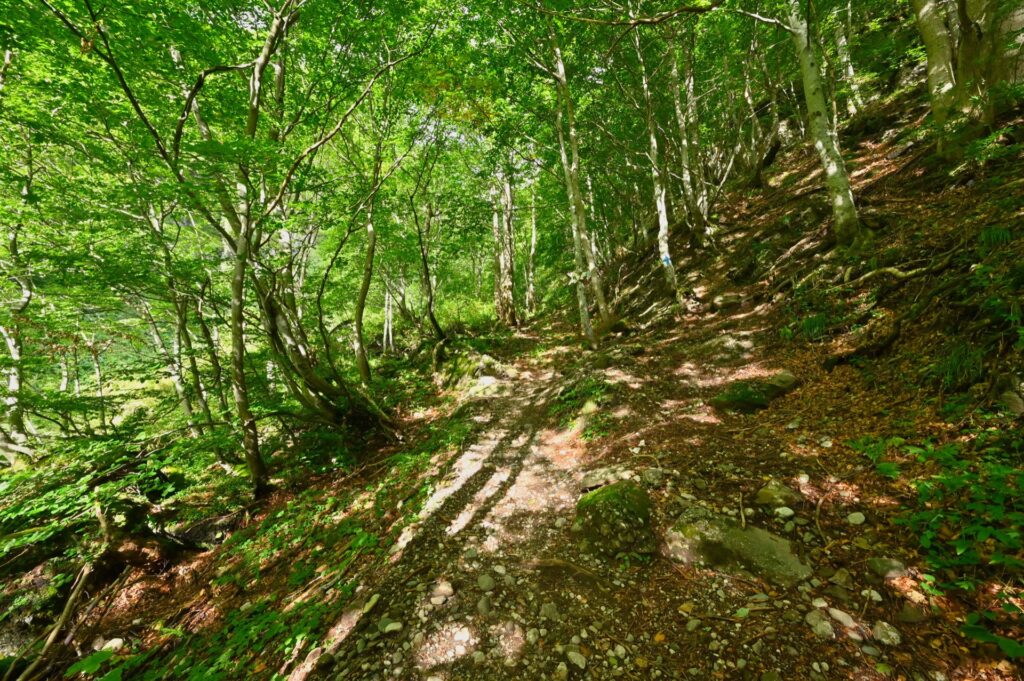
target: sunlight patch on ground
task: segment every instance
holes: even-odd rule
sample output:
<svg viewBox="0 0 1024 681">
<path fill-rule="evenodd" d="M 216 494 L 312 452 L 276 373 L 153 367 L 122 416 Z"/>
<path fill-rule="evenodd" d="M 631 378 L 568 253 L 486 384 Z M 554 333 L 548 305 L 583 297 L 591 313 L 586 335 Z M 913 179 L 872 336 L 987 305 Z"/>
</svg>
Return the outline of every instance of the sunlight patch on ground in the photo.
<svg viewBox="0 0 1024 681">
<path fill-rule="evenodd" d="M 722 423 L 721 419 L 711 410 L 708 410 L 703 413 L 682 414 L 678 417 L 684 419 L 703 425 L 721 425 Z"/>
<path fill-rule="evenodd" d="M 483 506 L 498 490 L 503 483 L 508 479 L 510 472 L 506 469 L 502 469 L 495 472 L 483 487 L 475 494 L 473 498 L 447 528 L 446 533 L 450 536 L 454 536 L 464 529 L 475 515 Z"/>
<path fill-rule="evenodd" d="M 353 608 L 344 612 L 341 618 L 334 624 L 325 637 L 322 645 L 310 651 L 304 661 L 289 674 L 286 681 L 304 681 L 312 672 L 321 656 L 326 653 L 334 655 L 358 624 L 363 614 L 361 608 Z"/>
<path fill-rule="evenodd" d="M 417 665 L 421 670 L 428 670 L 440 665 L 450 664 L 474 651 L 479 644 L 479 638 L 474 630 L 468 626 L 457 622 L 450 622 L 443 625 L 430 635 L 426 639 L 415 653 Z"/>
<path fill-rule="evenodd" d="M 520 657 L 526 642 L 524 632 L 521 626 L 514 622 L 506 622 L 491 627 L 490 632 L 491 639 L 497 642 L 497 647 L 501 652 L 506 661 L 514 661 Z"/>
<path fill-rule="evenodd" d="M 604 370 L 604 374 L 608 382 L 615 384 L 623 384 L 633 389 L 638 389 L 642 387 L 644 383 L 642 380 L 617 368 L 612 367 Z"/>
<path fill-rule="evenodd" d="M 429 518 L 454 494 L 458 491 L 483 468 L 484 463 L 493 453 L 498 444 L 507 434 L 503 431 L 496 431 L 487 438 L 468 448 L 457 460 L 451 473 L 435 490 L 425 503 L 419 515 L 419 521 L 404 528 L 392 550 L 391 562 L 395 563 L 400 559 L 405 547 L 412 541 L 423 522 Z"/>
</svg>

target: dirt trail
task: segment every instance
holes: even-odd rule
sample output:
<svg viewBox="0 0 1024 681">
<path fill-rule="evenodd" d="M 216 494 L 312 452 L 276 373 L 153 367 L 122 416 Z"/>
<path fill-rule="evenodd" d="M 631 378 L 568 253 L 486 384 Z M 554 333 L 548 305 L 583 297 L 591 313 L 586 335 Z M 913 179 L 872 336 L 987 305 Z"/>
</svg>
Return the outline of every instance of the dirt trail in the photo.
<svg viewBox="0 0 1024 681">
<path fill-rule="evenodd" d="M 830 378 L 828 388 L 844 397 L 821 396 L 815 361 L 779 353 L 766 318 L 770 309 L 747 300 L 733 309 L 683 321 L 643 337 L 622 338 L 608 344 L 602 355 L 613 359 L 595 366 L 597 356 L 582 357 L 568 339 L 544 353 L 544 360 L 521 360 L 477 415 L 482 427 L 477 439 L 445 463 L 418 521 L 403 532 L 386 566 L 358 592 L 354 608 L 339 622 L 325 646 L 331 663 L 316 665 L 318 650 L 290 678 L 467 680 L 474 679 L 734 679 L 776 681 L 783 679 L 884 679 L 894 664 L 915 681 L 942 681 L 942 661 L 929 654 L 909 656 L 874 639 L 872 628 L 878 621 L 897 622 L 909 587 L 873 578 L 857 542 L 886 546 L 873 528 L 847 525 L 847 514 L 860 507 L 856 489 L 816 464 L 826 434 L 840 435 L 832 404 L 872 403 L 857 391 L 870 389 L 853 371 Z M 650 559 L 608 560 L 582 552 L 572 526 L 585 475 L 608 465 L 632 470 L 648 489 L 655 503 L 655 530 L 661 542 L 683 508 L 696 506 L 737 519 L 743 501 L 744 524 L 783 536 L 815 574 L 799 584 L 782 588 L 762 575 L 679 564 L 668 559 L 664 542 Z M 550 404 L 581 370 L 614 386 L 614 397 L 601 408 L 613 436 L 587 443 L 578 428 L 567 430 L 551 422 Z M 755 416 L 712 410 L 707 401 L 731 380 L 767 375 L 791 367 L 805 381 L 800 390 Z M 770 476 L 800 492 L 785 517 L 751 499 Z M 899 624 L 905 638 L 920 626 Z"/>
<path fill-rule="evenodd" d="M 476 441 L 454 458 L 415 523 L 399 538 L 382 582 L 361 592 L 361 609 L 351 615 L 342 639 L 331 646 L 335 663 L 329 671 L 315 672 L 310 678 L 365 679 L 479 679 L 566 678 L 584 673 L 588 678 L 675 678 L 674 665 L 665 654 L 674 649 L 652 640 L 659 627 L 673 627 L 673 622 L 651 618 L 650 603 L 641 597 L 639 579 L 650 579 L 650 573 L 625 572 L 577 554 L 571 528 L 583 467 L 575 435 L 543 428 L 547 407 L 562 379 L 548 367 L 519 371 L 516 380 L 502 380 L 479 419 L 488 423 Z"/>
</svg>

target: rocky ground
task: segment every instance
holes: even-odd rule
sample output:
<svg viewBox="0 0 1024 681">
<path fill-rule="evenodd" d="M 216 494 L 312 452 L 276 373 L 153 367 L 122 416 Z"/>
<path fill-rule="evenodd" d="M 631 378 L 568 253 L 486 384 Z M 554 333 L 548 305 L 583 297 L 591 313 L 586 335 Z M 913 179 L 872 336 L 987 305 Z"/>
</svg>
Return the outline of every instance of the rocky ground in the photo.
<svg viewBox="0 0 1024 681">
<path fill-rule="evenodd" d="M 1004 676 L 1005 670 L 952 662 L 959 642 L 955 627 L 920 587 L 920 568 L 905 563 L 897 541 L 885 534 L 885 502 L 853 482 L 835 443 L 815 429 L 837 421 L 827 416 L 805 428 L 799 394 L 820 377 L 799 375 L 758 349 L 768 347 L 763 321 L 739 296 L 736 304 L 677 334 L 621 339 L 603 354 L 577 361 L 572 345 L 554 345 L 537 359 L 518 363 L 499 380 L 481 380 L 494 393 L 477 418 L 486 424 L 477 440 L 447 464 L 447 471 L 420 515 L 393 547 L 388 565 L 364 583 L 344 624 L 292 674 L 292 679 L 562 679 L 573 678 L 870 679 L 896 676 L 917 681 Z M 618 388 L 567 428 L 550 418 L 551 406 L 579 372 L 596 373 Z M 601 423 L 611 430 L 595 440 L 586 438 L 588 424 Z"/>
</svg>

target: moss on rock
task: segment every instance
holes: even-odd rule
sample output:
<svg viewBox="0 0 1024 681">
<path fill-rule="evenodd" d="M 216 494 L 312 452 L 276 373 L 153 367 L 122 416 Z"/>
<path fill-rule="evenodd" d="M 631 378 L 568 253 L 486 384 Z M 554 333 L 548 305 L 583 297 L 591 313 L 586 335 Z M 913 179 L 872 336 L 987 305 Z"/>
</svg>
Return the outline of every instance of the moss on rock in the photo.
<svg viewBox="0 0 1024 681">
<path fill-rule="evenodd" d="M 624 553 L 648 554 L 654 552 L 656 543 L 651 523 L 651 499 L 643 488 L 631 481 L 622 481 L 593 490 L 582 496 L 578 502 L 574 529 L 579 533 L 586 548 L 596 553 L 612 557 Z"/>
<path fill-rule="evenodd" d="M 710 400 L 710 404 L 717 409 L 749 413 L 768 407 L 771 401 L 793 390 L 799 382 L 795 375 L 788 371 L 782 371 L 766 379 L 748 379 L 736 381 L 728 385 L 724 391 Z"/>
</svg>

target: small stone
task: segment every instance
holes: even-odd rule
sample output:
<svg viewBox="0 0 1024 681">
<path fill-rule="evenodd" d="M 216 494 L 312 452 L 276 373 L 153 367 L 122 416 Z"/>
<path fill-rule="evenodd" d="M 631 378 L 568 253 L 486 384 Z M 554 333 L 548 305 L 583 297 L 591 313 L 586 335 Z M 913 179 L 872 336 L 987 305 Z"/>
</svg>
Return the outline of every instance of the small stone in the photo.
<svg viewBox="0 0 1024 681">
<path fill-rule="evenodd" d="M 380 599 L 380 595 L 375 593 L 369 598 L 362 608 L 362 613 L 365 614 L 371 611 Z"/>
<path fill-rule="evenodd" d="M 831 617 L 845 627 L 851 629 L 855 627 L 856 623 L 850 614 L 835 608 L 828 608 L 828 612 Z"/>
<path fill-rule="evenodd" d="M 857 526 L 864 524 L 866 521 L 866 517 L 863 513 L 859 512 L 855 512 L 847 515 L 847 522 L 852 525 Z"/>
<path fill-rule="evenodd" d="M 864 597 L 873 602 L 882 602 L 883 598 L 879 592 L 873 589 L 867 589 L 861 591 L 860 595 Z"/>
<path fill-rule="evenodd" d="M 873 657 L 881 657 L 881 651 L 875 647 L 868 645 L 864 645 L 861 649 L 864 654 Z"/>
<path fill-rule="evenodd" d="M 106 651 L 117 652 L 121 650 L 124 646 L 124 638 L 112 638 L 105 643 L 100 650 Z"/>
<path fill-rule="evenodd" d="M 783 519 L 792 517 L 796 514 L 794 510 L 786 506 L 781 506 L 783 507 L 776 508 L 774 512 L 776 516 Z"/>
<path fill-rule="evenodd" d="M 692 632 L 701 626 L 702 622 L 700 619 L 693 618 L 687 621 L 686 628 L 687 632 Z"/>
<path fill-rule="evenodd" d="M 489 596 L 485 595 L 479 599 L 477 605 L 477 609 L 480 615 L 485 616 L 489 616 L 491 612 L 491 600 Z"/>
<path fill-rule="evenodd" d="M 567 657 L 570 662 L 582 670 L 586 668 L 586 659 L 581 653 L 574 651 L 570 651 L 567 653 Z"/>
<path fill-rule="evenodd" d="M 532 628 L 526 631 L 526 639 L 528 643 L 532 644 L 536 644 L 540 637 L 539 629 Z"/>
<path fill-rule="evenodd" d="M 878 621 L 872 629 L 872 634 L 875 640 L 884 645 L 889 646 L 898 646 L 901 642 L 901 636 L 899 631 L 892 625 L 883 621 Z"/>
<path fill-rule="evenodd" d="M 782 507 L 799 502 L 801 498 L 800 494 L 777 480 L 772 480 L 758 491 L 754 499 L 755 504 L 776 507 Z"/>
<path fill-rule="evenodd" d="M 488 574 L 484 573 L 479 576 L 477 580 L 478 586 L 481 590 L 487 592 L 492 591 L 495 587 L 495 580 Z"/>
<path fill-rule="evenodd" d="M 402 630 L 403 626 L 403 623 L 399 621 L 393 621 L 386 624 L 384 628 L 382 633 L 394 633 Z"/>
<path fill-rule="evenodd" d="M 869 570 L 880 578 L 887 580 L 897 578 L 907 574 L 907 567 L 900 561 L 892 558 L 878 557 L 869 558 L 866 564 Z"/>
<path fill-rule="evenodd" d="M 830 639 L 834 637 L 834 631 L 831 624 L 828 619 L 821 610 L 816 609 L 809 612 L 805 617 L 805 622 L 810 625 L 814 634 L 820 638 L 826 639 Z"/>
<path fill-rule="evenodd" d="M 556 605 L 553 603 L 549 602 L 543 604 L 540 610 L 540 614 L 541 618 L 556 621 L 560 619 L 560 615 Z"/>
<path fill-rule="evenodd" d="M 430 601 L 432 605 L 438 606 L 442 605 L 446 602 L 447 598 L 443 596 L 435 596 L 431 597 Z"/>
<path fill-rule="evenodd" d="M 568 678 L 568 668 L 565 662 L 560 662 L 557 667 L 553 675 L 553 679 L 557 681 L 563 681 Z"/>
<path fill-rule="evenodd" d="M 486 659 L 486 654 L 482 651 L 477 650 L 473 653 L 472 657 L 474 664 L 482 664 Z"/>
<path fill-rule="evenodd" d="M 846 568 L 841 568 L 828 580 L 832 583 L 847 589 L 852 589 L 854 585 L 853 579 L 851 574 Z"/>
</svg>

